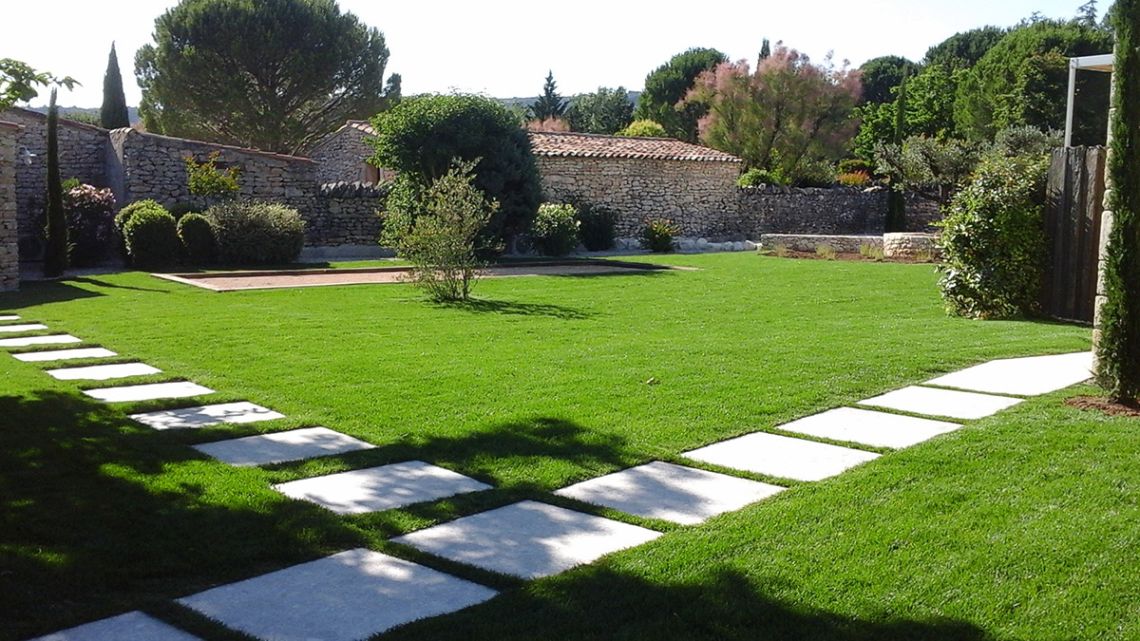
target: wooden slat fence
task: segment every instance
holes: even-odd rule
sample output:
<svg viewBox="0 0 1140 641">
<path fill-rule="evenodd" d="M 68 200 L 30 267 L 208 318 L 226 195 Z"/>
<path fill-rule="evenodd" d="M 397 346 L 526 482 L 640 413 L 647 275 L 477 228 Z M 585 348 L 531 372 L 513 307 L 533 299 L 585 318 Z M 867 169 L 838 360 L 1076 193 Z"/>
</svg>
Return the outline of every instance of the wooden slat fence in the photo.
<svg viewBox="0 0 1140 641">
<path fill-rule="evenodd" d="M 1100 228 L 1103 209 L 1105 164 L 1106 153 L 1104 147 L 1073 147 L 1053 150 L 1048 179 L 1044 219 L 1048 256 L 1041 302 L 1042 311 L 1048 316 L 1092 323 L 1096 287 Z"/>
</svg>

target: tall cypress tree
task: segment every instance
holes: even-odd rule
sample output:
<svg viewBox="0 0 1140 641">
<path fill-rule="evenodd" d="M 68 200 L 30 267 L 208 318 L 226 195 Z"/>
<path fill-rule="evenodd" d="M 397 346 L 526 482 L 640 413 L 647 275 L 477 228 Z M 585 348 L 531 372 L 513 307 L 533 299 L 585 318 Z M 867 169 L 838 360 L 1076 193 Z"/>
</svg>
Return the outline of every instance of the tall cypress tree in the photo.
<svg viewBox="0 0 1140 641">
<path fill-rule="evenodd" d="M 46 243 L 43 268 L 44 275 L 49 278 L 61 276 L 67 267 L 68 255 L 68 232 L 64 210 L 58 151 L 58 108 L 56 102 L 57 90 L 54 86 L 51 91 L 47 121 L 47 202 L 45 237 Z"/>
<path fill-rule="evenodd" d="M 556 84 L 551 70 L 545 80 L 543 94 L 530 108 L 533 118 L 540 121 L 552 118 L 558 118 L 564 115 L 566 108 L 566 101 L 556 92 Z"/>
<path fill-rule="evenodd" d="M 115 45 L 112 43 L 103 85 L 103 101 L 100 111 L 100 122 L 102 127 L 108 129 L 116 129 L 130 126 L 129 117 Z"/>
<path fill-rule="evenodd" d="M 1108 204 L 1113 221 L 1107 244 L 1103 276 L 1106 300 L 1100 311 L 1100 338 L 1097 344 L 1098 360 L 1097 380 L 1107 389 L 1112 400 L 1119 402 L 1135 402 L 1140 394 L 1140 50 L 1140 0 L 1118 0 L 1113 18 L 1116 35 L 1113 98 L 1113 115 L 1110 122 L 1111 142 L 1109 172 L 1112 189 Z"/>
<path fill-rule="evenodd" d="M 905 198 L 900 185 L 892 184 L 888 197 L 888 211 L 885 225 L 887 232 L 902 232 L 906 230 L 905 213 Z M 909 72 L 909 68 L 904 68 L 903 76 L 898 89 L 895 107 L 895 114 L 893 138 L 893 143 L 901 149 L 905 135 L 905 113 L 907 106 L 907 87 Z"/>
</svg>

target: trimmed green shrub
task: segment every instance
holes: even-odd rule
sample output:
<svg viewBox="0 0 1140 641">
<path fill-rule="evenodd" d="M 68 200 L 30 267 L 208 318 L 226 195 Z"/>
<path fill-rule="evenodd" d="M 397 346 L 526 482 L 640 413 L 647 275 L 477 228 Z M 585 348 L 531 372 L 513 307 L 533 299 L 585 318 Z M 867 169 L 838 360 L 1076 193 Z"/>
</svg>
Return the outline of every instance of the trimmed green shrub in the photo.
<svg viewBox="0 0 1140 641">
<path fill-rule="evenodd" d="M 609 208 L 580 200 L 576 200 L 571 202 L 578 210 L 579 232 L 580 240 L 588 251 L 605 251 L 613 248 L 615 244 L 617 213 Z"/>
<path fill-rule="evenodd" d="M 287 264 L 295 261 L 304 246 L 304 222 L 296 210 L 281 204 L 257 202 L 226 202 L 210 207 L 203 215 L 213 227 L 217 245 L 218 259 L 225 264 L 244 265 Z"/>
<path fill-rule="evenodd" d="M 752 168 L 742 174 L 738 179 L 737 184 L 741 187 L 755 187 L 763 185 L 786 186 L 791 183 L 782 173 L 779 169 L 768 170 L 757 168 Z"/>
<path fill-rule="evenodd" d="M 649 120 L 642 119 L 633 121 L 629 126 L 617 132 L 616 136 L 631 137 L 667 137 L 668 135 L 664 127 L 656 122 Z"/>
<path fill-rule="evenodd" d="M 680 229 L 669 220 L 665 219 L 648 219 L 641 233 L 641 242 L 644 247 L 655 253 L 666 253 L 673 250 L 675 238 L 680 234 Z"/>
<path fill-rule="evenodd" d="M 177 234 L 176 223 L 173 217 L 168 212 L 148 208 L 140 210 L 129 217 L 123 228 L 125 244 L 132 264 L 137 267 L 150 268 L 169 265 L 177 258 L 181 249 Z"/>
<path fill-rule="evenodd" d="M 169 213 L 161 204 L 151 199 L 147 199 L 133 202 L 123 207 L 113 218 L 113 227 L 118 237 L 119 249 L 121 255 L 124 260 L 130 262 L 130 256 L 126 244 L 125 227 L 128 221 L 136 214 L 143 211 L 152 211 L 165 213 Z"/>
<path fill-rule="evenodd" d="M 951 313 L 972 318 L 1008 318 L 1030 313 L 1036 309 L 1044 267 L 1044 235 L 1042 227 L 1043 192 L 1048 163 L 1047 158 L 1036 156 L 1009 157 L 990 155 L 983 160 L 970 183 L 956 194 L 950 204 L 938 244 L 943 256 L 940 283 L 942 295 Z"/>
<path fill-rule="evenodd" d="M 101 189 L 90 185 L 78 184 L 64 192 L 64 205 L 70 242 L 69 251 L 69 261 L 71 265 L 82 267 L 97 265 L 107 257 L 112 243 L 114 196 L 110 189 Z"/>
<path fill-rule="evenodd" d="M 212 262 L 216 256 L 217 250 L 217 245 L 213 226 L 205 216 L 197 213 L 188 213 L 178 219 L 177 228 L 177 233 L 183 249 L 183 253 L 192 264 L 200 265 Z"/>
<path fill-rule="evenodd" d="M 540 207 L 531 228 L 531 237 L 537 249 L 546 256 L 564 256 L 573 251 L 578 245 L 580 224 L 577 218 L 577 211 L 572 205 L 566 204 L 543 203 Z"/>
</svg>

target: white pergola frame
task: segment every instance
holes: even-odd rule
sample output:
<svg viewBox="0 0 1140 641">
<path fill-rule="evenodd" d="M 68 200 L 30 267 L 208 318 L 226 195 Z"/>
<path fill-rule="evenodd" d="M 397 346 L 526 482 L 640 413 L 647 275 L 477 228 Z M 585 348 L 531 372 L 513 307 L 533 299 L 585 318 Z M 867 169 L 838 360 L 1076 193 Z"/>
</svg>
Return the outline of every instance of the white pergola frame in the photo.
<svg viewBox="0 0 1140 641">
<path fill-rule="evenodd" d="M 1065 136 L 1064 143 L 1065 147 L 1071 147 L 1075 105 L 1076 79 L 1078 70 L 1106 73 L 1112 73 L 1114 68 L 1114 54 L 1106 54 L 1069 58 L 1069 71 Z"/>
</svg>

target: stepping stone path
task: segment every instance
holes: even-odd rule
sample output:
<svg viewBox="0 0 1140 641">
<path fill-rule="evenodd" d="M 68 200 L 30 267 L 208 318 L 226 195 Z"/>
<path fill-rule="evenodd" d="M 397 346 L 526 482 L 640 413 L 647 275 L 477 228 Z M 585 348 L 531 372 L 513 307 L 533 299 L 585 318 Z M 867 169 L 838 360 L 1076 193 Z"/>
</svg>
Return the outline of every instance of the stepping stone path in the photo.
<svg viewBox="0 0 1140 641">
<path fill-rule="evenodd" d="M 724 467 L 748 471 L 769 476 L 805 481 L 818 481 L 838 474 L 852 467 L 878 458 L 879 454 L 827 444 L 761 432 L 757 432 L 687 452 L 682 455 L 689 458 Z"/>
<path fill-rule="evenodd" d="M 0 322 L 4 322 L 15 321 L 20 320 L 20 316 L 16 315 L 0 315 Z"/>
<path fill-rule="evenodd" d="M 456 611 L 492 598 L 497 593 L 488 588 L 403 560 L 365 549 L 354 549 L 251 579 L 223 586 L 181 599 L 180 603 L 231 628 L 264 640 L 287 640 L 358 641 L 410 621 Z"/>
<path fill-rule="evenodd" d="M 323 427 L 312 427 L 289 431 L 228 440 L 193 446 L 196 450 L 221 461 L 237 466 L 255 466 L 300 460 L 375 448 L 372 444 Z"/>
<path fill-rule="evenodd" d="M 36 336 L 28 337 L 6 338 L 0 339 L 0 347 L 8 348 L 13 347 L 24 347 L 40 345 L 73 344 L 82 342 L 80 338 L 65 334 L 60 335 Z"/>
<path fill-rule="evenodd" d="M 339 514 L 358 514 L 391 509 L 427 501 L 436 500 L 459 494 L 487 490 L 490 486 L 452 471 L 419 461 L 410 461 L 289 482 L 273 486 L 275 489 L 292 498 L 310 501 Z"/>
<path fill-rule="evenodd" d="M 996 360 L 930 380 L 925 384 L 957 388 L 980 392 L 1032 396 L 1053 392 L 1087 380 L 1092 376 L 1092 355 L 1088 352 L 1067 354 Z"/>
<path fill-rule="evenodd" d="M 106 402 L 135 402 L 152 400 L 186 398 L 214 393 L 214 390 L 186 381 L 178 382 L 159 383 L 92 389 L 82 392 L 88 396 Z"/>
<path fill-rule="evenodd" d="M 903 448 L 914 445 L 934 437 L 961 428 L 959 424 L 853 408 L 838 408 L 781 425 L 779 429 L 832 440 L 845 441 L 876 447 Z"/>
<path fill-rule="evenodd" d="M 46 370 L 47 374 L 59 380 L 109 380 L 113 379 L 156 374 L 162 371 L 144 363 L 130 363 L 89 366 Z"/>
<path fill-rule="evenodd" d="M 83 359 L 104 358 L 118 356 L 115 352 L 102 348 L 80 348 L 64 350 L 41 351 L 13 354 L 14 358 L 24 362 L 45 362 Z"/>
<path fill-rule="evenodd" d="M 392 540 L 442 557 L 497 572 L 525 578 L 537 578 L 556 574 L 582 564 L 589 563 L 606 554 L 645 543 L 660 536 L 659 532 L 628 524 L 533 501 L 525 501 L 470 516 L 398 537 Z"/>
<path fill-rule="evenodd" d="M 16 333 L 34 331 L 45 330 L 50 329 L 45 325 L 37 323 L 30 324 L 22 324 L 0 325 L 0 333 Z"/>
<path fill-rule="evenodd" d="M 284 415 L 255 404 L 247 402 L 234 402 L 130 415 L 133 420 L 158 430 L 203 428 L 225 423 L 240 424 L 284 418 Z"/>
<path fill-rule="evenodd" d="M 930 416 L 939 416 L 962 419 L 978 419 L 990 416 L 1000 411 L 1021 403 L 1022 399 L 916 386 L 911 386 L 858 402 L 859 405 L 880 407 Z"/>
<path fill-rule="evenodd" d="M 654 462 L 579 483 L 554 492 L 558 495 L 648 518 L 660 519 L 687 525 L 698 524 L 715 515 L 735 510 L 778 493 L 785 488 L 731 476 L 663 462 Z"/>
<path fill-rule="evenodd" d="M 93 622 L 33 639 L 29 641 L 202 641 L 197 637 L 182 631 L 138 611 L 128 613 Z"/>
</svg>

